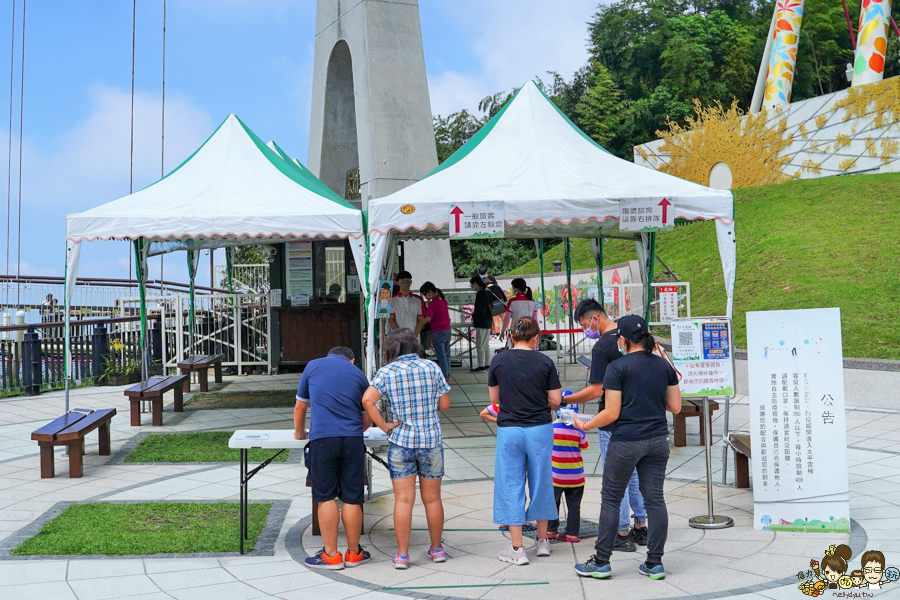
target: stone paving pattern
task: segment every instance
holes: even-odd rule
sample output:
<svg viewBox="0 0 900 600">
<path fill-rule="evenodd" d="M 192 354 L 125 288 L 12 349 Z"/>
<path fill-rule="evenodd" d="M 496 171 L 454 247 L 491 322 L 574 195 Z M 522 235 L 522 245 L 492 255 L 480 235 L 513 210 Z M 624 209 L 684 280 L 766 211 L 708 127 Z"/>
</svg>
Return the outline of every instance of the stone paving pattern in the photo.
<svg viewBox="0 0 900 600">
<path fill-rule="evenodd" d="M 672 448 L 666 487 L 671 523 L 665 563 L 669 576 L 663 581 L 649 581 L 635 571 L 643 552 L 613 555 L 614 578 L 607 581 L 577 579 L 572 570 L 574 562 L 590 556 L 592 539 L 576 544 L 554 544 L 552 557 L 533 560 L 528 567 L 515 567 L 498 562 L 495 553 L 508 542 L 490 523 L 495 428 L 477 416 L 487 403 L 486 374 L 457 369 L 453 372 L 452 408 L 442 415 L 446 451 L 445 505 L 448 529 L 488 529 L 492 531 L 447 532 L 444 539 L 454 558 L 439 566 L 423 561 L 426 532 L 413 532 L 412 566 L 406 572 L 392 570 L 385 562 L 393 552 L 390 483 L 386 471 L 376 464 L 373 483 L 377 501 L 366 505 L 365 540 L 374 558 L 371 564 L 332 575 L 309 571 L 294 559 L 319 547 L 309 534 L 310 498 L 304 465 L 273 463 L 252 480 L 250 500 L 292 500 L 281 526 L 272 556 L 181 558 L 29 559 L 0 556 L 0 597 L 19 600 L 135 598 L 218 599 L 290 598 L 342 600 L 346 598 L 389 599 L 399 595 L 482 598 L 542 598 L 548 595 L 571 598 L 630 598 L 717 597 L 765 599 L 798 598 L 797 581 L 776 583 L 807 567 L 811 557 L 821 560 L 826 545 L 848 541 L 847 536 L 821 538 L 814 534 L 752 531 L 752 491 L 715 486 L 717 512 L 734 517 L 736 528 L 704 532 L 687 527 L 688 517 L 705 513 L 705 464 L 696 419 L 688 419 L 688 447 Z M 57 454 L 57 478 L 40 480 L 37 445 L 29 439 L 31 431 L 63 413 L 63 394 L 54 391 L 37 397 L 0 399 L 0 540 L 13 536 L 60 502 L 161 500 L 237 500 L 238 464 L 110 464 L 111 457 L 98 457 L 96 437 L 88 436 L 84 478 L 67 479 L 68 466 L 60 450 Z M 858 407 L 847 410 L 852 517 L 858 526 L 851 545 L 884 551 L 889 565 L 900 566 L 900 410 Z M 163 427 L 129 427 L 123 387 L 73 389 L 72 407 L 117 407 L 119 414 L 112 422 L 113 456 L 138 433 L 291 427 L 292 409 L 204 409 L 173 413 L 167 405 Z M 588 480 L 582 516 L 597 519 L 601 469 L 596 434 L 590 434 L 591 448 L 584 453 Z M 229 377 L 210 388 L 233 391 L 294 388 L 298 374 L 271 376 Z M 462 585 L 468 582 L 550 582 L 526 587 L 440 588 L 416 591 L 384 591 L 380 588 L 414 585 Z M 715 413 L 714 481 L 720 481 L 722 410 Z M 731 429 L 738 429 L 748 421 L 746 397 L 738 397 L 731 410 Z M 584 370 L 569 367 L 565 389 L 578 389 L 584 380 Z M 417 505 L 414 527 L 424 527 L 423 509 Z M 900 591 L 885 588 L 878 597 L 900 597 Z M 770 585 L 752 592 L 747 586 Z"/>
</svg>

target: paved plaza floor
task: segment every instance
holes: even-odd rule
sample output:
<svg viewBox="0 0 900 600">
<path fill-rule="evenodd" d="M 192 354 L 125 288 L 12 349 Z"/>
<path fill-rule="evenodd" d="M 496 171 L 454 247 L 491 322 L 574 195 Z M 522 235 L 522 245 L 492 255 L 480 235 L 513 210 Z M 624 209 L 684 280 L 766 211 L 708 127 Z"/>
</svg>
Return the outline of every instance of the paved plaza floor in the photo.
<svg viewBox="0 0 900 600">
<path fill-rule="evenodd" d="M 271 464 L 251 481 L 250 500 L 290 500 L 272 555 L 159 558 L 83 558 L 31 559 L 9 556 L 8 548 L 60 502 L 163 500 L 238 500 L 238 465 L 225 463 L 125 464 L 120 461 L 137 434 L 292 427 L 292 409 L 203 409 L 173 413 L 167 405 L 163 427 L 130 427 L 123 388 L 82 388 L 72 391 L 72 407 L 119 409 L 112 423 L 113 456 L 98 457 L 95 435 L 89 435 L 83 479 L 67 479 L 67 460 L 57 452 L 57 478 L 41 480 L 36 443 L 30 440 L 31 431 L 63 413 L 62 393 L 0 400 L 0 599 L 207 599 L 301 598 L 305 600 L 358 598 L 391 600 L 399 595 L 496 599 L 567 598 L 799 598 L 797 572 L 807 569 L 811 558 L 821 560 L 829 544 L 849 543 L 856 553 L 869 548 L 883 551 L 889 565 L 900 566 L 900 410 L 850 407 L 847 416 L 853 534 L 840 536 L 759 531 L 752 528 L 752 491 L 732 488 L 733 470 L 729 469 L 727 486 L 715 485 L 716 511 L 736 520 L 733 529 L 706 532 L 689 528 L 687 518 L 706 513 L 705 465 L 696 419 L 688 419 L 688 447 L 672 448 L 665 490 L 671 523 L 664 561 L 668 575 L 664 581 L 651 581 L 636 573 L 643 551 L 613 555 L 614 578 L 604 581 L 577 579 L 571 567 L 591 555 L 593 539 L 588 537 L 578 544 L 554 543 L 550 558 L 535 558 L 528 539 L 530 565 L 518 568 L 498 561 L 495 554 L 509 542 L 491 521 L 495 428 L 477 416 L 488 401 L 485 374 L 458 369 L 453 372 L 452 408 L 441 416 L 445 435 L 445 545 L 452 558 L 440 565 L 426 560 L 427 536 L 421 504 L 415 510 L 410 569 L 394 571 L 388 562 L 395 549 L 391 527 L 392 499 L 387 471 L 376 464 L 373 479 L 374 501 L 365 505 L 364 545 L 373 553 L 372 563 L 356 569 L 325 573 L 306 570 L 301 560 L 322 545 L 310 535 L 311 503 L 304 465 L 291 461 Z M 586 524 L 595 523 L 599 512 L 601 469 L 596 433 L 590 433 L 591 447 L 584 453 L 588 480 L 582 512 Z M 211 389 L 234 391 L 294 388 L 298 374 L 270 376 L 229 377 Z M 714 482 L 721 481 L 721 439 L 723 410 L 715 412 Z M 731 429 L 747 425 L 747 399 L 741 396 L 731 405 Z M 584 369 L 569 368 L 564 388 L 577 390 L 584 381 Z M 878 597 L 900 597 L 888 584 Z"/>
</svg>

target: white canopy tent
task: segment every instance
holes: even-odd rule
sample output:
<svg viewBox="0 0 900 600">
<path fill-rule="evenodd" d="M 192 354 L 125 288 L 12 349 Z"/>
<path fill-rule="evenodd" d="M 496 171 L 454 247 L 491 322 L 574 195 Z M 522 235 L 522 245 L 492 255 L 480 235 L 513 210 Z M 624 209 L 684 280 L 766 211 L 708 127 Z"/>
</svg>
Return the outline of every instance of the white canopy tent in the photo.
<svg viewBox="0 0 900 600">
<path fill-rule="evenodd" d="M 345 201 L 274 144 L 270 148 L 232 113 L 197 151 L 164 178 L 140 191 L 84 212 L 67 216 L 66 317 L 68 326 L 69 308 L 77 274 L 81 242 L 97 240 L 130 240 L 134 244 L 137 275 L 141 291 L 142 345 L 146 350 L 146 312 L 143 300 L 148 256 L 180 250 L 187 251 L 192 290 L 200 250 L 254 244 L 268 244 L 300 240 L 349 239 L 356 264 L 366 264 L 365 233 L 361 211 Z M 69 343 L 66 347 L 67 390 L 66 405 L 68 409 Z"/>
<path fill-rule="evenodd" d="M 667 198 L 672 202 L 677 220 L 715 220 L 727 299 L 727 314 L 731 316 L 736 261 L 733 197 L 730 191 L 712 189 L 617 158 L 603 149 L 573 124 L 533 82 L 529 81 L 474 137 L 424 179 L 389 196 L 369 201 L 369 287 L 376 290 L 379 279 L 387 278 L 397 240 L 449 236 L 450 203 L 471 202 L 504 202 L 505 237 L 524 238 L 569 237 L 595 238 L 618 233 L 621 200 L 640 198 Z M 652 251 L 652 235 L 640 234 L 638 244 L 643 269 L 647 269 Z M 369 334 L 367 365 L 374 365 L 374 335 Z M 369 306 L 369 332 L 374 331 L 375 307 Z"/>
</svg>

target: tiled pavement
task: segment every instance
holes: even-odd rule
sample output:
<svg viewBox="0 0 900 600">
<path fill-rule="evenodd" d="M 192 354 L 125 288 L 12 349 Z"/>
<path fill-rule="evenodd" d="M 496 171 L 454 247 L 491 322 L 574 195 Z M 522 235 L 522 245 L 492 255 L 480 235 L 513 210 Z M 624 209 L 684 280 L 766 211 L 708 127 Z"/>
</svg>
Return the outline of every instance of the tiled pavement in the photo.
<svg viewBox="0 0 900 600">
<path fill-rule="evenodd" d="M 186 598 L 391 599 L 395 594 L 495 598 L 540 598 L 550 594 L 575 598 L 621 597 L 626 598 L 717 597 L 771 599 L 798 598 L 797 583 L 771 583 L 795 574 L 839 539 L 751 530 L 752 492 L 716 485 L 717 512 L 735 517 L 736 528 L 706 533 L 687 528 L 686 518 L 705 512 L 705 465 L 695 419 L 690 420 L 687 448 L 672 448 L 666 489 L 671 531 L 665 561 L 670 574 L 664 582 L 650 582 L 635 572 L 642 553 L 614 556 L 615 578 L 604 582 L 576 578 L 570 567 L 590 554 L 590 539 L 576 545 L 555 543 L 551 559 L 533 559 L 529 567 L 504 567 L 494 555 L 507 541 L 494 531 L 447 531 L 445 536 L 454 558 L 443 565 L 429 565 L 414 553 L 412 568 L 402 573 L 389 568 L 385 561 L 393 551 L 390 523 L 391 498 L 387 473 L 377 465 L 374 474 L 375 503 L 366 505 L 366 538 L 375 558 L 372 564 L 331 577 L 307 570 L 293 558 L 317 547 L 309 537 L 310 498 L 303 465 L 273 463 L 252 480 L 250 499 L 292 500 L 272 556 L 199 558 L 24 560 L 0 556 L 0 599 Z M 110 464 L 109 458 L 96 456 L 96 437 L 88 441 L 84 478 L 69 480 L 65 458 L 57 454 L 57 478 L 40 480 L 36 447 L 29 432 L 62 413 L 62 394 L 52 393 L 36 397 L 0 400 L 0 539 L 14 534 L 61 501 L 134 500 L 237 500 L 237 465 L 214 464 Z M 900 412 L 859 408 L 847 411 L 852 517 L 868 537 L 867 548 L 883 550 L 892 566 L 900 563 Z M 494 427 L 477 416 L 488 401 L 484 374 L 454 371 L 452 408 L 444 414 L 447 529 L 489 529 L 494 455 Z M 83 388 L 72 391 L 72 406 L 95 408 L 114 406 L 120 411 L 112 426 L 113 455 L 138 432 L 157 432 L 291 427 L 291 409 L 197 410 L 164 414 L 164 427 L 129 427 L 123 388 Z M 297 375 L 227 378 L 220 390 L 288 389 L 296 385 Z M 589 478 L 583 513 L 587 519 L 597 518 L 600 477 Z M 594 434 L 584 458 L 589 475 L 600 475 L 599 452 Z M 732 404 L 731 429 L 740 428 L 748 419 L 745 397 Z M 471 585 L 470 581 L 490 587 L 386 590 L 382 587 Z M 565 388 L 578 389 L 584 374 L 571 368 Z M 719 439 L 713 455 L 714 481 L 721 479 Z M 754 592 L 734 593 L 759 584 L 772 586 Z M 721 434 L 722 411 L 717 412 L 714 430 Z M 423 527 L 421 507 L 417 507 L 415 527 Z M 887 598 L 900 592 L 888 588 L 876 595 Z M 416 532 L 413 543 L 424 543 L 424 532 Z M 541 585 L 500 586 L 496 583 L 537 583 Z"/>
</svg>

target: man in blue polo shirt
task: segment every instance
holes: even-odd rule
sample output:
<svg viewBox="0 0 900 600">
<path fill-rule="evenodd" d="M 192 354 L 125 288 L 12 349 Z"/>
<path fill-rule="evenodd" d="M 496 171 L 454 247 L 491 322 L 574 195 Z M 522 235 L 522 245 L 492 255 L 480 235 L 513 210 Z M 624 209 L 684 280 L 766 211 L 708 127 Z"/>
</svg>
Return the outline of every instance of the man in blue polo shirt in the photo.
<svg viewBox="0 0 900 600">
<path fill-rule="evenodd" d="M 357 566 L 368 561 L 371 555 L 359 545 L 363 515 L 361 506 L 364 501 L 365 451 L 363 432 L 371 423 L 362 406 L 362 397 L 370 383 L 356 365 L 353 351 L 345 347 L 336 347 L 324 358 L 311 361 L 305 368 L 298 387 L 294 412 L 295 439 L 309 439 L 309 469 L 311 476 L 313 501 L 318 504 L 318 518 L 324 547 L 315 556 L 306 559 L 306 565 L 311 568 L 334 570 Z M 338 528 L 342 517 L 344 524 L 348 547 L 345 557 L 337 549 Z M 311 408 L 310 432 L 305 431 L 306 411 Z M 341 498 L 342 510 L 338 510 L 335 498 Z"/>
</svg>

